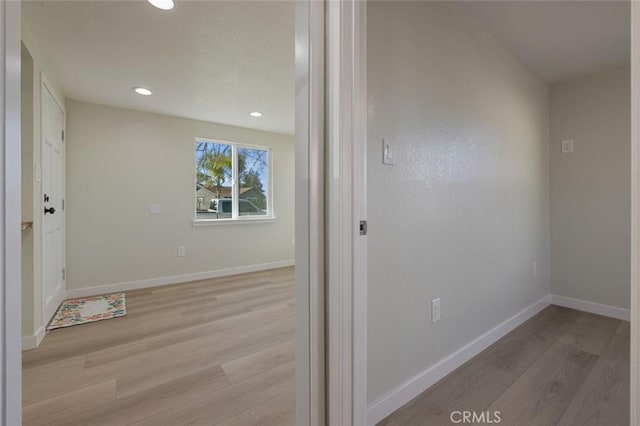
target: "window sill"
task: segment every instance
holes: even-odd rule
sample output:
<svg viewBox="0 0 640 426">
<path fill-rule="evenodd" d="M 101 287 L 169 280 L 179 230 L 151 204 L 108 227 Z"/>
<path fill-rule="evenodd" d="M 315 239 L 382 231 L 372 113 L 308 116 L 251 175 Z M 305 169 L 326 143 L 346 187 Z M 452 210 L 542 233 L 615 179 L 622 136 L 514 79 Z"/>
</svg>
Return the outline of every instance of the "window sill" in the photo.
<svg viewBox="0 0 640 426">
<path fill-rule="evenodd" d="M 271 216 L 269 217 L 253 218 L 231 219 L 196 219 L 192 220 L 193 227 L 204 227 L 211 226 L 230 225 L 249 224 L 253 224 L 276 223 L 276 217 Z"/>
</svg>

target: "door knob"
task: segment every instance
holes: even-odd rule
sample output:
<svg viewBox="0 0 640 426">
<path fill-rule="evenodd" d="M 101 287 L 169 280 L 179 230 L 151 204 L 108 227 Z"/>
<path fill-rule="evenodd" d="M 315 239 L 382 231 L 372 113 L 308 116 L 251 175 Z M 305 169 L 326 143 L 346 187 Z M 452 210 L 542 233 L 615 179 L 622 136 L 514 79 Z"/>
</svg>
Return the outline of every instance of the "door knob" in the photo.
<svg viewBox="0 0 640 426">
<path fill-rule="evenodd" d="M 56 210 L 55 209 L 54 207 L 46 208 L 45 206 L 44 211 L 45 216 L 48 212 L 50 214 L 54 214 Z"/>
</svg>

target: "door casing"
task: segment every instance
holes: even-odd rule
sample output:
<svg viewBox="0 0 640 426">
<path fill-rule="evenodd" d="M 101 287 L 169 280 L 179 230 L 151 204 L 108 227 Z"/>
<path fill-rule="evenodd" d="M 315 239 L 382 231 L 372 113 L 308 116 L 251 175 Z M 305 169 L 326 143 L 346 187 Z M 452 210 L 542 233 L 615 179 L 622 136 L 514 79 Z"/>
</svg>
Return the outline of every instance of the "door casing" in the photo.
<svg viewBox="0 0 640 426">
<path fill-rule="evenodd" d="M 631 361 L 630 366 L 630 424 L 636 426 L 640 424 L 640 335 L 640 214 L 640 4 L 632 0 L 631 5 L 631 127 L 631 287 L 630 292 L 631 302 L 630 323 L 631 327 L 630 336 Z"/>
<path fill-rule="evenodd" d="M 326 90 L 327 107 L 326 130 L 327 147 L 326 168 L 327 202 L 326 217 L 327 328 L 328 343 L 327 384 L 327 425 L 364 426 L 366 422 L 367 396 L 367 342 L 366 235 L 360 234 L 360 221 L 367 221 L 366 200 L 366 146 L 367 114 L 366 75 L 366 2 L 357 0 L 327 1 Z"/>
<path fill-rule="evenodd" d="M 325 30 L 325 1 L 305 0 L 296 2 L 295 13 L 295 98 L 296 106 L 295 128 L 296 150 L 295 173 L 296 303 L 296 425 L 325 425 L 325 279 L 324 268 L 325 250 L 324 202 L 325 146 L 324 140 L 325 94 L 324 48 Z"/>
<path fill-rule="evenodd" d="M 0 242 L 0 321 L 0 425 L 20 425 L 22 421 L 21 342 L 21 273 L 20 269 L 21 257 L 21 232 L 20 228 L 21 214 L 21 135 L 20 108 L 20 65 L 21 61 L 20 26 L 20 1 L 1 1 L 0 9 L 0 133 L 2 140 L 0 152 Z"/>
</svg>

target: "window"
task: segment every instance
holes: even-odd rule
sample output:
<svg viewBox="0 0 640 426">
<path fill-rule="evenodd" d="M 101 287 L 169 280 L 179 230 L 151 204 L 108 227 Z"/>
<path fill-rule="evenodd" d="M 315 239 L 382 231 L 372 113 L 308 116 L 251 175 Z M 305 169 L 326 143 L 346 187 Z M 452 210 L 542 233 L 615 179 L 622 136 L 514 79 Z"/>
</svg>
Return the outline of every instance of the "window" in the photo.
<svg viewBox="0 0 640 426">
<path fill-rule="evenodd" d="M 233 143 L 197 139 L 195 143 L 195 158 L 196 174 L 195 197 L 195 220 L 235 220 L 272 218 L 272 202 L 270 186 L 271 178 L 271 152 L 269 148 L 244 145 Z"/>
</svg>

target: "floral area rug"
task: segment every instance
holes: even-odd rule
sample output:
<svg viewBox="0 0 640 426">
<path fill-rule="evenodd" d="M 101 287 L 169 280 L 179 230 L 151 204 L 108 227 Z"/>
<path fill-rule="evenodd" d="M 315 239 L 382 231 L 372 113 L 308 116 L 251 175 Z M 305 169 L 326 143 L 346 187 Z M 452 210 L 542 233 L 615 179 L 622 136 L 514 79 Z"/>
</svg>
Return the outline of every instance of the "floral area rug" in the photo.
<svg viewBox="0 0 640 426">
<path fill-rule="evenodd" d="M 63 302 L 50 323 L 47 328 L 49 330 L 103 320 L 126 316 L 126 310 L 125 293 L 115 293 L 109 295 L 86 297 L 67 300 Z"/>
</svg>

